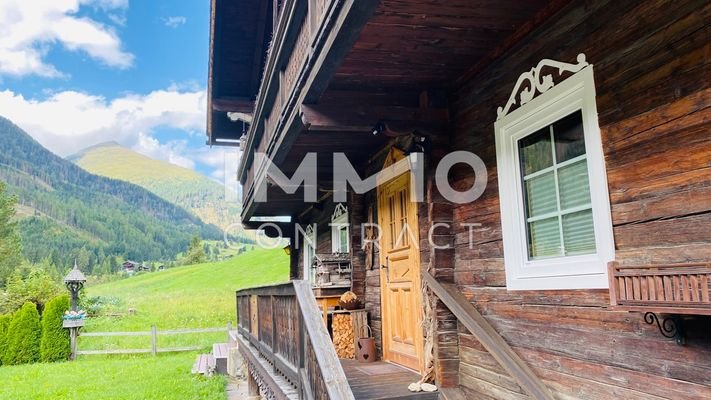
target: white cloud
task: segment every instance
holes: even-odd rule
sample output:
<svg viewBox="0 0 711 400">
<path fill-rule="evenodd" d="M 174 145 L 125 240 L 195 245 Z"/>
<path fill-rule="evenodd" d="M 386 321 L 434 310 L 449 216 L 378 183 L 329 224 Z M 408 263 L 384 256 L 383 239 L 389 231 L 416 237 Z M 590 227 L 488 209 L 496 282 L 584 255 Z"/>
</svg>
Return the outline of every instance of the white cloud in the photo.
<svg viewBox="0 0 711 400">
<path fill-rule="evenodd" d="M 121 41 L 113 29 L 95 20 L 76 15 L 81 6 L 92 6 L 106 11 L 113 10 L 125 10 L 128 6 L 128 0 L 1 0 L 0 5 L 0 75 L 24 76 L 33 74 L 49 77 L 60 77 L 65 75 L 50 64 L 46 63 L 44 59 L 52 45 L 59 44 L 69 51 L 80 51 L 109 66 L 124 69 L 132 65 L 134 56 L 122 50 Z"/>
<path fill-rule="evenodd" d="M 158 140 L 141 132 L 138 136 L 137 141 L 132 148 L 134 150 L 151 158 L 164 160 L 176 165 L 190 169 L 195 169 L 195 162 L 186 156 L 187 144 L 184 140 L 177 140 L 171 141 L 165 144 L 161 144 Z"/>
<path fill-rule="evenodd" d="M 183 131 L 186 137 L 190 135 L 204 135 L 206 119 L 206 94 L 205 90 L 183 91 L 176 89 L 181 85 L 173 85 L 167 89 L 154 91 L 147 94 L 127 94 L 111 100 L 99 96 L 73 91 L 50 93 L 43 99 L 29 99 L 9 90 L 0 91 L 0 115 L 11 120 L 47 148 L 61 156 L 74 154 L 87 147 L 106 141 L 115 141 L 149 157 L 169 162 L 186 168 L 202 170 L 211 178 L 226 185 L 228 195 L 233 196 L 237 189 L 236 173 L 240 155 L 237 149 L 189 145 L 188 140 L 178 138 L 163 143 L 152 135 L 160 128 Z"/>
<path fill-rule="evenodd" d="M 140 142 L 144 134 L 142 148 L 151 148 L 149 143 L 144 140 L 157 128 L 164 127 L 182 130 L 192 134 L 205 132 L 206 94 L 204 90 L 183 92 L 172 89 L 154 91 L 144 95 L 130 94 L 111 100 L 102 97 L 75 91 L 66 91 L 55 93 L 44 99 L 28 99 L 9 90 L 0 91 L 0 113 L 24 129 L 43 145 L 52 151 L 62 156 L 67 156 L 89 146 L 105 141 L 113 140 L 132 146 Z"/>
<path fill-rule="evenodd" d="M 170 17 L 166 17 L 162 18 L 164 25 L 172 28 L 176 28 L 181 25 L 185 24 L 187 22 L 187 18 L 184 16 L 168 16 Z"/>
</svg>

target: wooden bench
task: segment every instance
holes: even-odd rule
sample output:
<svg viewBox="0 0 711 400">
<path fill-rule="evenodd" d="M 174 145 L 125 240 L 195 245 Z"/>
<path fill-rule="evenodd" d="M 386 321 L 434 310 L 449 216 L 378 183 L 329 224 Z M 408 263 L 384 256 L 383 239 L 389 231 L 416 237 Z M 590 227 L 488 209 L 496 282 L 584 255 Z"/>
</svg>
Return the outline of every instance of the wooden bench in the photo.
<svg viewBox="0 0 711 400">
<path fill-rule="evenodd" d="M 711 263 L 666 264 L 654 265 L 622 265 L 616 261 L 608 263 L 610 299 L 611 305 L 614 309 L 666 314 L 697 315 L 711 315 L 710 287 L 711 283 Z"/>
</svg>

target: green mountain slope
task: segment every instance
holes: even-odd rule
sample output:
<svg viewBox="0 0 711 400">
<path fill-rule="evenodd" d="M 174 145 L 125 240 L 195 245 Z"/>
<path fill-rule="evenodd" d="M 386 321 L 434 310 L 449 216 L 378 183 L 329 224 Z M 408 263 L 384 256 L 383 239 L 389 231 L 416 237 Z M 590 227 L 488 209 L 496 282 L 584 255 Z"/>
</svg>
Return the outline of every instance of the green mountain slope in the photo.
<svg viewBox="0 0 711 400">
<path fill-rule="evenodd" d="M 162 198 L 189 210 L 205 222 L 218 226 L 224 229 L 233 224 L 239 227 L 240 204 L 236 202 L 225 202 L 225 190 L 223 186 L 194 171 L 170 163 L 152 159 L 113 142 L 108 142 L 88 148 L 69 158 L 81 167 L 95 174 L 136 184 L 154 193 Z M 236 233 L 236 229 L 231 228 L 230 233 Z"/>
<path fill-rule="evenodd" d="M 57 266 L 69 264 L 82 248 L 83 258 L 89 260 L 88 272 L 110 255 L 140 260 L 152 260 L 171 259 L 178 253 L 185 250 L 192 236 L 198 235 L 206 239 L 219 239 L 223 235 L 217 227 L 206 224 L 185 210 L 136 185 L 91 174 L 72 163 L 53 154 L 8 120 L 0 117 L 0 180 L 8 183 L 9 191 L 18 196 L 21 212 L 20 229 L 26 256 L 32 263 L 50 257 Z"/>
</svg>

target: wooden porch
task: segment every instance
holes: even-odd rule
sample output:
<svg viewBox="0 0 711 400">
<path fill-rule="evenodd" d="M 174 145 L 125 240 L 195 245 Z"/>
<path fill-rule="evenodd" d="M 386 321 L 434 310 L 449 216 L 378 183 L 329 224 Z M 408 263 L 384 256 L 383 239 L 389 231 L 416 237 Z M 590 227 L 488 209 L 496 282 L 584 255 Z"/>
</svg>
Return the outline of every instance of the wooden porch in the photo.
<svg viewBox="0 0 711 400">
<path fill-rule="evenodd" d="M 438 392 L 428 393 L 423 392 L 417 393 L 411 392 L 407 389 L 408 385 L 419 380 L 420 376 L 409 370 L 394 364 L 381 361 L 370 363 L 360 363 L 354 360 L 340 360 L 352 391 L 356 400 L 370 400 L 391 399 L 434 400 L 438 399 Z"/>
<path fill-rule="evenodd" d="M 410 392 L 407 386 L 421 378 L 415 372 L 387 362 L 361 363 L 354 360 L 339 360 L 308 282 L 293 281 L 284 284 L 237 291 L 238 327 L 232 334 L 248 367 L 251 384 L 268 398 L 281 399 L 333 399 L 356 400 L 382 400 L 389 399 L 434 400 L 439 398 L 439 392 Z"/>
</svg>

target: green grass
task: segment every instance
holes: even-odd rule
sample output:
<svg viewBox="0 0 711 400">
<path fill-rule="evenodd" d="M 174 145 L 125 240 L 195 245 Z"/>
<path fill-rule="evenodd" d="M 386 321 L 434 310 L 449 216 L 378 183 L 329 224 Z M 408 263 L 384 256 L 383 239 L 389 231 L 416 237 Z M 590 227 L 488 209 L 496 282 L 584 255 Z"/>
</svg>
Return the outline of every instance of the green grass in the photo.
<svg viewBox="0 0 711 400">
<path fill-rule="evenodd" d="M 271 250 L 255 250 L 222 262 L 181 267 L 136 276 L 122 280 L 85 288 L 88 296 L 114 296 L 120 299 L 120 305 L 110 312 L 125 314 L 128 308 L 135 308 L 137 313 L 132 316 L 89 318 L 83 332 L 123 331 L 148 331 L 154 323 L 159 330 L 183 328 L 218 327 L 235 320 L 235 289 L 278 282 L 288 280 L 288 258 L 281 249 Z M 225 399 L 225 381 L 222 377 L 206 378 L 192 376 L 190 372 L 196 352 L 171 354 L 123 356 L 82 356 L 75 362 L 0 367 L 0 399 L 87 399 L 150 399 L 154 400 Z M 80 337 L 79 349 L 150 348 L 150 337 Z M 226 341 L 226 333 L 158 336 L 158 348 L 200 345 L 207 350 L 212 343 Z"/>
<path fill-rule="evenodd" d="M 89 359 L 80 361 L 49 364 L 38 364 L 7 367 L 0 367 L 0 398 L 17 400 L 76 399 L 127 400 L 131 399 L 142 400 L 146 399 L 157 400 L 187 399 L 220 400 L 225 399 L 225 379 L 221 377 L 206 378 L 190 375 L 194 354 L 183 354 L 121 359 Z"/>
<path fill-rule="evenodd" d="M 83 332 L 132 331 L 150 331 L 151 325 L 156 325 L 158 330 L 186 328 L 206 328 L 226 326 L 228 321 L 236 322 L 235 290 L 247 287 L 279 282 L 288 280 L 288 258 L 281 249 L 271 250 L 258 249 L 221 262 L 173 268 L 165 271 L 144 274 L 86 289 L 88 296 L 114 296 L 121 299 L 121 304 L 115 312 L 124 316 L 89 318 Z M 79 344 L 80 349 L 93 350 L 120 348 L 150 348 L 150 336 L 128 337 L 80 337 Z M 158 336 L 158 348 L 191 346 L 196 345 L 207 347 L 218 341 L 222 342 L 227 337 L 222 333 Z M 127 315 L 128 308 L 136 309 L 135 315 Z"/>
</svg>

